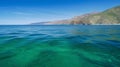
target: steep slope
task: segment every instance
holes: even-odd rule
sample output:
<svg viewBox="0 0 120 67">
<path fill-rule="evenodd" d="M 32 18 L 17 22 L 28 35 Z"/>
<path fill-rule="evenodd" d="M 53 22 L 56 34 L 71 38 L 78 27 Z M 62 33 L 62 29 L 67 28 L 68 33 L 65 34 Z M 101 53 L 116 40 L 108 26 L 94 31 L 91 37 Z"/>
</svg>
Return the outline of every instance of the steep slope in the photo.
<svg viewBox="0 0 120 67">
<path fill-rule="evenodd" d="M 89 17 L 89 22 L 93 24 L 116 24 L 120 23 L 120 6 L 110 9 L 107 10 L 98 14 L 97 14 L 90 16 Z"/>
<path fill-rule="evenodd" d="M 75 18 L 73 18 L 73 21 L 71 21 L 71 23 L 76 24 L 77 23 L 77 24 L 120 24 L 120 6 L 118 6 L 99 13 L 96 13 L 96 14 L 90 14 L 81 18 L 81 16 Z M 74 22 L 73 22 L 74 21 Z"/>
</svg>

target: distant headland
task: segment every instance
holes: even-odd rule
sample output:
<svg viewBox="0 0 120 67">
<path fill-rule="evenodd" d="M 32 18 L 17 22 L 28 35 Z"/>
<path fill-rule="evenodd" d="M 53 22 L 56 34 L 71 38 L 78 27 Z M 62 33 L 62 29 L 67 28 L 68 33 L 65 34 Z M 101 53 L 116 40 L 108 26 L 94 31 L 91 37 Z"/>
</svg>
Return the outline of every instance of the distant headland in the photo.
<svg viewBox="0 0 120 67">
<path fill-rule="evenodd" d="M 98 12 L 85 14 L 80 16 L 76 16 L 70 19 L 62 20 L 54 21 L 44 22 L 32 23 L 29 25 L 76 25 L 80 24 L 81 25 L 120 25 L 120 6 L 116 6 L 118 7 L 114 7 L 106 10 L 102 12 Z"/>
</svg>

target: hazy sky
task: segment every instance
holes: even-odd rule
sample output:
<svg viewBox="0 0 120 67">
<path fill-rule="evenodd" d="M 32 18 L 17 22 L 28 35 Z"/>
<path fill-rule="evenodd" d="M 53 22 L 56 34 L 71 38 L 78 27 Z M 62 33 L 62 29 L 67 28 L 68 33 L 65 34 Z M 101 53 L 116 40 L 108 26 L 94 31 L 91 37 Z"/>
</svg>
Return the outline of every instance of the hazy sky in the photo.
<svg viewBox="0 0 120 67">
<path fill-rule="evenodd" d="M 0 24 L 27 24 L 35 22 L 42 22 L 46 21 L 57 20 L 71 18 L 74 16 L 82 15 L 83 14 L 93 12 L 98 12 L 106 10 L 106 9 L 120 5 L 120 0 L 0 0 Z"/>
</svg>

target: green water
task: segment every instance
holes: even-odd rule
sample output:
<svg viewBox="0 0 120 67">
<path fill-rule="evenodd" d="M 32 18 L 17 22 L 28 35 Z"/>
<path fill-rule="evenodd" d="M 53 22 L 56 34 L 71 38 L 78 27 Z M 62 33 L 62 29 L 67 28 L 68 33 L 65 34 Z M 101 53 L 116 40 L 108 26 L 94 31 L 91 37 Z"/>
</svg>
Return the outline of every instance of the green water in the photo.
<svg viewBox="0 0 120 67">
<path fill-rule="evenodd" d="M 0 26 L 0 67 L 120 67 L 120 26 L 75 26 L 66 26 L 62 25 L 64 26 Z"/>
</svg>

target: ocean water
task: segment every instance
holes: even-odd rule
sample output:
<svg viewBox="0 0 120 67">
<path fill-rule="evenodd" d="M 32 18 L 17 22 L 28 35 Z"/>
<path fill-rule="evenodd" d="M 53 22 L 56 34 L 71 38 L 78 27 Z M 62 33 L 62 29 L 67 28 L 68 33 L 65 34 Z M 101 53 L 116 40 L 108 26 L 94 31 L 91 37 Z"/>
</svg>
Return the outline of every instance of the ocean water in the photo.
<svg viewBox="0 0 120 67">
<path fill-rule="evenodd" d="M 16 26 L 18 25 L 9 26 L 5 25 L 7 26 L 0 26 L 0 67 L 120 67 L 120 27 L 119 25 L 109 26 L 105 25 L 101 26 L 95 25 L 97 26 L 87 25 L 84 26 L 80 25 L 73 25 L 75 26 L 69 25 L 64 25 L 56 26 L 58 25 L 48 26 L 24 26 L 26 25 Z"/>
</svg>

